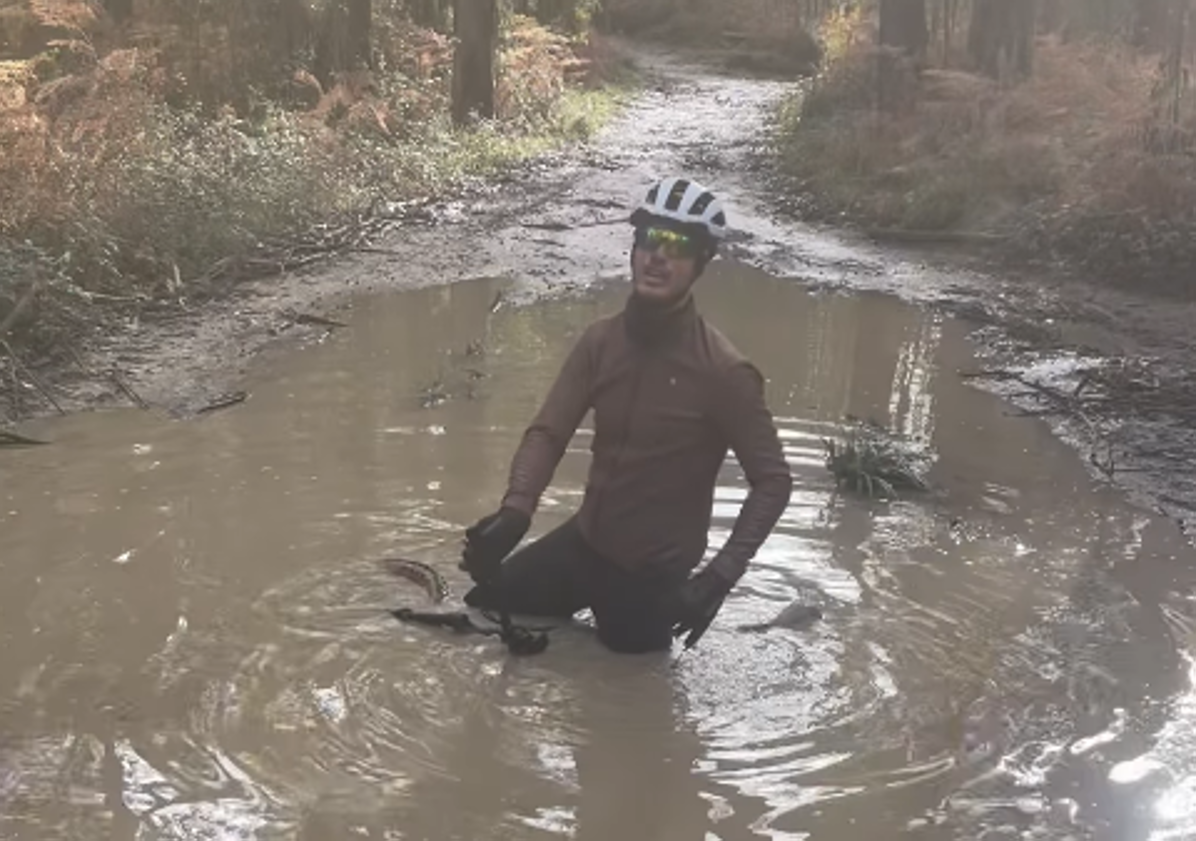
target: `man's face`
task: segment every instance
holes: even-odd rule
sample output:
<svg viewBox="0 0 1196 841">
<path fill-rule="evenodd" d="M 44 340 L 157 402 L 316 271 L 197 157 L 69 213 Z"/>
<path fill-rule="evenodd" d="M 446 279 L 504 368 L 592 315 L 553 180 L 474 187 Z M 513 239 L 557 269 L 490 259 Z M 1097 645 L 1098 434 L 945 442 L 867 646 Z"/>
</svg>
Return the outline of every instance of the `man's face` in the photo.
<svg viewBox="0 0 1196 841">
<path fill-rule="evenodd" d="M 696 279 L 699 271 L 699 256 L 702 248 L 692 237 L 663 227 L 647 226 L 637 228 L 631 260 L 633 287 L 635 294 L 646 300 L 662 303 L 669 303 L 683 298 Z"/>
</svg>

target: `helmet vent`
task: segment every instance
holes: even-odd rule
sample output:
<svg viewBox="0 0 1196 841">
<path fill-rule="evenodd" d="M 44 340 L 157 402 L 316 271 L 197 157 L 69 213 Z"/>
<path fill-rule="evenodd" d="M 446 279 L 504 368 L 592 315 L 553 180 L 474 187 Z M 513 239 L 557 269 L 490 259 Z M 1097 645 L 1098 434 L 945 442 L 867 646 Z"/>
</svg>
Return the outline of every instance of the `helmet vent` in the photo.
<svg viewBox="0 0 1196 841">
<path fill-rule="evenodd" d="M 690 187 L 690 182 L 683 179 L 678 179 L 673 185 L 670 191 L 665 204 L 666 209 L 671 210 L 678 210 L 682 199 Z"/>
</svg>

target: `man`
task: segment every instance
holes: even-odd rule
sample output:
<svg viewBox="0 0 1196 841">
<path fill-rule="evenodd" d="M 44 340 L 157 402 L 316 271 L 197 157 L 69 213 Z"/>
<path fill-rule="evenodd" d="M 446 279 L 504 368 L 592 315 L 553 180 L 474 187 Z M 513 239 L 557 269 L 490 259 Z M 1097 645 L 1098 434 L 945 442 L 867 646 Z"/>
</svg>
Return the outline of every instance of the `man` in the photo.
<svg viewBox="0 0 1196 841">
<path fill-rule="evenodd" d="M 761 373 L 696 312 L 692 288 L 716 252 L 727 225 L 721 203 L 704 186 L 683 178 L 668 178 L 651 187 L 630 220 L 636 231 L 631 255 L 632 291 L 622 312 L 593 322 L 575 344 L 514 455 L 501 508 L 467 529 L 463 565 L 477 584 L 464 597 L 468 606 L 566 618 L 587 607 L 593 611 L 599 639 L 612 651 L 634 653 L 668 649 L 674 637 L 687 633 L 686 648 L 697 643 L 786 507 L 793 480 L 766 402 Z M 577 427 L 591 408 L 594 413 L 592 462 L 581 508 L 567 522 L 507 558 L 527 532 L 536 507 Z M 702 570 L 690 578 L 705 554 L 717 476 L 729 449 L 735 453 L 751 486 L 728 541 Z"/>
</svg>

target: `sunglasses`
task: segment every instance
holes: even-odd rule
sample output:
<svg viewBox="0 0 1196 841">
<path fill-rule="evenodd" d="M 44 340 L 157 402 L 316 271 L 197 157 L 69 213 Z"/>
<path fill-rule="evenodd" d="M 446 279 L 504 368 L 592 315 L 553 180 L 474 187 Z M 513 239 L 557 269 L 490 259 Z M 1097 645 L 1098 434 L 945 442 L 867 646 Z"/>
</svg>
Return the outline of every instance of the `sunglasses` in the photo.
<svg viewBox="0 0 1196 841">
<path fill-rule="evenodd" d="M 690 236 L 667 228 L 651 227 L 636 227 L 635 232 L 635 246 L 649 252 L 659 250 L 669 259 L 689 259 L 698 256 L 701 251 L 701 245 L 696 239 Z"/>
</svg>

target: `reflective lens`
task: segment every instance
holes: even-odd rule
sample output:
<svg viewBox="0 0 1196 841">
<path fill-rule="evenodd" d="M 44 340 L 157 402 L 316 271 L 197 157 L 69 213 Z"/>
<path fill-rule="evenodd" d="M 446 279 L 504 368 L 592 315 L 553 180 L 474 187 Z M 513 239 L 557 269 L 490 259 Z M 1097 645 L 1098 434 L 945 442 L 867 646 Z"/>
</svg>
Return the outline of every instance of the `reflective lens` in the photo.
<svg viewBox="0 0 1196 841">
<path fill-rule="evenodd" d="M 692 237 L 666 228 L 650 227 L 640 227 L 635 229 L 635 243 L 637 247 L 650 251 L 660 249 L 665 256 L 671 259 L 687 259 L 696 256 L 698 252 L 698 245 Z"/>
</svg>

